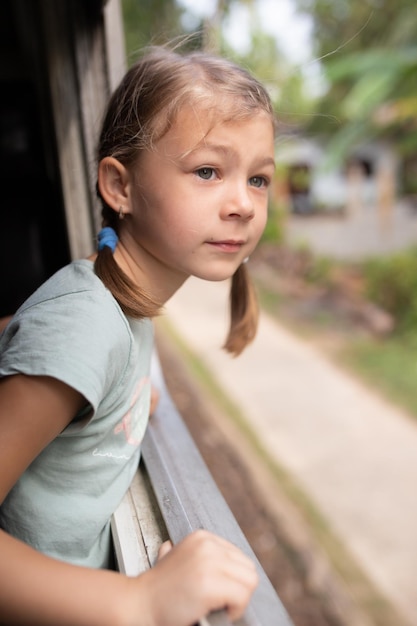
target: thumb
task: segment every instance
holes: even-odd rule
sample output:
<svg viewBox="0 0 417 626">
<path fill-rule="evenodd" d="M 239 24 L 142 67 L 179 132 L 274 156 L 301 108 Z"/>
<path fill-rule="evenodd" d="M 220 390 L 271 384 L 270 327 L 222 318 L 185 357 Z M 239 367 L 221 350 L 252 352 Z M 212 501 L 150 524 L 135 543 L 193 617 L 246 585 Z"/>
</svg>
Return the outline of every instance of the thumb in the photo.
<svg viewBox="0 0 417 626">
<path fill-rule="evenodd" d="M 173 546 L 171 541 L 167 539 L 160 547 L 158 553 L 158 560 L 162 559 L 172 548 Z"/>
</svg>

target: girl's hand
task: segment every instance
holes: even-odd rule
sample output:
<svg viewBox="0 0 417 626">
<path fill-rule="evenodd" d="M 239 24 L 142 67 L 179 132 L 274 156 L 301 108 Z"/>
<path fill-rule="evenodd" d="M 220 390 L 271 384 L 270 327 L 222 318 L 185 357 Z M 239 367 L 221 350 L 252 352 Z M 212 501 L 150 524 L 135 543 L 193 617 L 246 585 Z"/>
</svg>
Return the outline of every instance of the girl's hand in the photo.
<svg viewBox="0 0 417 626">
<path fill-rule="evenodd" d="M 140 583 L 140 592 L 137 597 L 138 601 L 138 623 L 142 623 L 139 618 L 146 604 L 147 619 L 142 622 L 154 626 L 191 626 L 214 610 L 225 609 L 230 620 L 236 620 L 242 616 L 258 583 L 258 577 L 254 563 L 235 546 L 222 538 L 203 530 L 199 530 L 187 536 L 184 540 L 174 547 L 167 541 L 161 548 L 158 560 L 154 568 L 134 580 Z"/>
<path fill-rule="evenodd" d="M 152 385 L 151 388 L 151 394 L 150 409 L 149 413 L 151 416 L 154 412 L 159 401 L 159 392 L 157 388 Z"/>
</svg>

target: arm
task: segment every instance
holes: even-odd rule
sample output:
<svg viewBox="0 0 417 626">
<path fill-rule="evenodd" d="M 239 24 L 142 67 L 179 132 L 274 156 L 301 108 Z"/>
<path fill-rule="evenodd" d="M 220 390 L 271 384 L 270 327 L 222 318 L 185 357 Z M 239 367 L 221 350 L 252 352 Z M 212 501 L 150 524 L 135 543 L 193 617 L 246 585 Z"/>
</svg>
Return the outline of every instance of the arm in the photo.
<svg viewBox="0 0 417 626">
<path fill-rule="evenodd" d="M 10 316 L 0 317 L 0 332 L 2 332 L 12 318 L 11 314 Z"/>
<path fill-rule="evenodd" d="M 229 543 L 204 531 L 199 531 L 191 535 L 161 558 L 153 569 L 133 579 L 115 572 L 84 568 L 60 562 L 42 554 L 0 530 L 0 623 L 36 626 L 107 626 L 189 626 L 212 610 L 227 607 L 231 618 L 235 619 L 243 613 L 257 582 L 255 567 L 249 559 Z M 32 377 L 17 375 L 0 380 L 0 496 L 1 502 L 23 471 L 48 443 L 61 432 L 85 401 L 79 394 L 59 381 L 46 377 Z"/>
</svg>

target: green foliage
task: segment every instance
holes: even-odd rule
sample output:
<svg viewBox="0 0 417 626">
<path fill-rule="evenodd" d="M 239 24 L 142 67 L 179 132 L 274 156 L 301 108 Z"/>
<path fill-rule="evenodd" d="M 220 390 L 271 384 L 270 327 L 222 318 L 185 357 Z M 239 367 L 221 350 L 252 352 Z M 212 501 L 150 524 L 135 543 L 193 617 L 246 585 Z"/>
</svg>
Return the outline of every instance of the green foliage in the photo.
<svg viewBox="0 0 417 626">
<path fill-rule="evenodd" d="M 267 223 L 262 236 L 261 241 L 263 243 L 274 243 L 278 244 L 283 243 L 286 214 L 286 209 L 275 204 L 276 203 L 271 202 L 268 211 L 268 216 Z"/>
<path fill-rule="evenodd" d="M 184 10 L 179 7 L 175 0 L 122 0 L 122 7 L 126 46 L 127 59 L 129 64 L 133 63 L 143 48 L 151 44 L 163 44 L 171 40 L 184 34 L 184 30 L 181 24 L 181 16 Z"/>
<path fill-rule="evenodd" d="M 335 268 L 335 262 L 331 259 L 327 257 L 313 257 L 311 263 L 305 276 L 306 280 L 312 283 L 323 285 L 329 285 L 331 282 L 334 266 Z"/>
<path fill-rule="evenodd" d="M 299 10 L 308 14 L 313 18 L 316 53 L 321 62 L 329 87 L 318 106 L 318 115 L 312 119 L 309 131 L 329 136 L 330 141 L 327 147 L 332 161 L 340 163 L 349 153 L 364 142 L 381 139 L 390 141 L 404 157 L 411 157 L 417 149 L 417 125 L 415 113 L 415 104 L 417 97 L 417 52 L 415 35 L 417 31 L 417 14 L 415 0 L 363 0 L 359 3 L 346 0 L 296 0 Z M 331 120 L 337 120 L 336 127 Z"/>
<path fill-rule="evenodd" d="M 342 361 L 367 383 L 378 389 L 386 396 L 417 418 L 417 389 L 416 385 L 417 373 L 417 362 L 416 358 L 417 342 L 417 324 L 413 330 L 401 336 L 396 335 L 379 342 L 372 340 L 357 342 L 350 342 L 341 356 Z"/>
<path fill-rule="evenodd" d="M 378 49 L 374 48 L 366 51 L 362 50 L 345 56 L 336 56 L 329 59 L 326 63 L 326 74 L 331 81 L 354 77 L 359 81 L 365 74 L 369 75 L 375 72 L 378 74 L 395 74 L 409 67 L 415 67 L 417 60 L 417 46 L 413 45 L 407 48 L 396 50 L 380 48 Z"/>
<path fill-rule="evenodd" d="M 345 132 L 345 138 L 350 130 L 351 144 L 354 145 L 365 138 L 370 139 L 374 136 L 387 137 L 394 141 L 403 154 L 411 154 L 417 142 L 417 125 L 415 121 L 415 104 L 417 97 L 417 46 L 411 45 L 400 50 L 384 49 L 375 49 L 353 53 L 343 58 L 329 60 L 326 64 L 326 75 L 332 83 L 347 82 L 351 84 L 349 91 L 343 99 L 338 108 L 341 118 L 347 124 L 341 132 Z"/>
<path fill-rule="evenodd" d="M 400 332 L 404 332 L 411 329 L 417 329 L 417 248 L 408 250 L 386 258 L 379 258 L 370 260 L 363 265 L 363 269 L 367 294 L 370 299 L 394 316 Z"/>
</svg>

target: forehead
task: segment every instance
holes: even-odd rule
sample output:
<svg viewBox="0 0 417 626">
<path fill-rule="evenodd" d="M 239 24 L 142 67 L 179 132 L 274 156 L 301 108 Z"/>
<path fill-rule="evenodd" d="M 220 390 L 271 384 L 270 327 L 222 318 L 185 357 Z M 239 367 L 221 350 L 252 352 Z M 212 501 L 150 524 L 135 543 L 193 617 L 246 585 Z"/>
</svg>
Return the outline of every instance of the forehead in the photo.
<svg viewBox="0 0 417 626">
<path fill-rule="evenodd" d="M 214 136 L 221 136 L 221 128 L 239 126 L 239 134 L 244 138 L 246 129 L 250 135 L 251 122 L 258 122 L 265 127 L 265 136 L 273 145 L 274 137 L 274 128 L 273 121 L 268 113 L 261 109 L 256 109 L 245 115 L 232 116 L 229 112 L 225 114 L 224 110 L 210 109 L 203 107 L 185 106 L 178 113 L 169 130 L 155 143 L 156 147 L 163 145 L 172 155 L 185 156 L 192 151 L 204 146 Z M 269 144 L 265 149 L 270 148 Z"/>
</svg>

